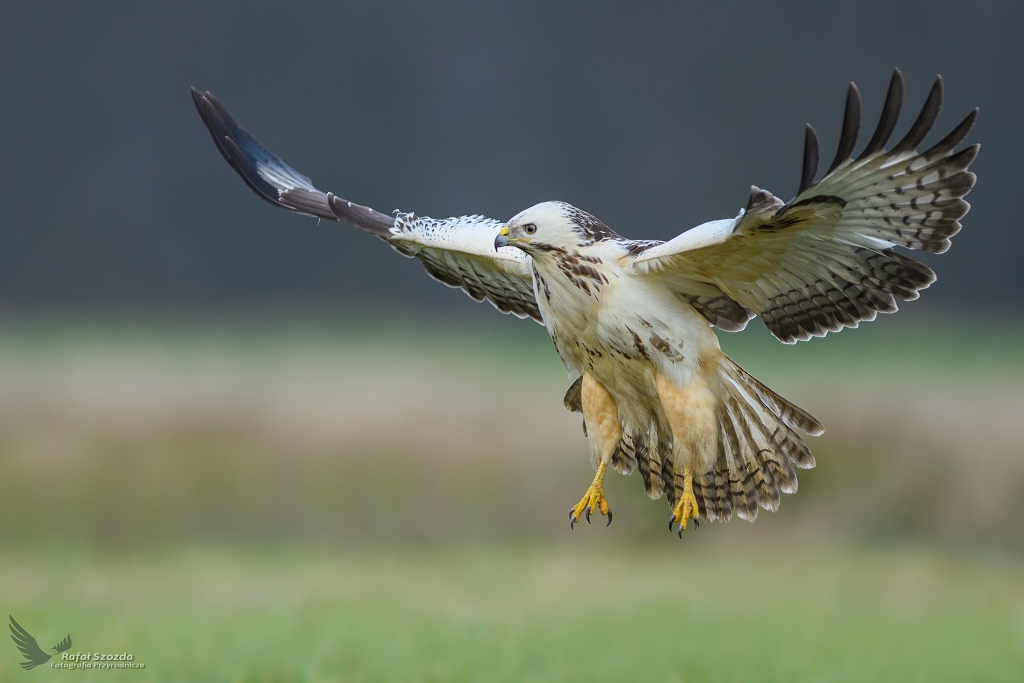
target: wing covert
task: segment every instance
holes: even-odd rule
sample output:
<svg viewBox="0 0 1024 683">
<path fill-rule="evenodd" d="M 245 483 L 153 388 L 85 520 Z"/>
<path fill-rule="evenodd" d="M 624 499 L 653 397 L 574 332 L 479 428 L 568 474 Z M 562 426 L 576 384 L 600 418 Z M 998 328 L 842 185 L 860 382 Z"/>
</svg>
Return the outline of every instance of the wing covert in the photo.
<svg viewBox="0 0 1024 683">
<path fill-rule="evenodd" d="M 542 321 L 533 292 L 532 271 L 529 257 L 519 250 L 507 247 L 495 251 L 493 242 L 503 222 L 478 216 L 466 216 L 439 220 L 398 212 L 390 216 L 317 189 L 309 178 L 299 173 L 271 152 L 237 124 L 225 107 L 210 92 L 202 93 L 193 87 L 191 91 L 194 104 L 223 157 L 257 195 L 276 206 L 301 214 L 344 223 L 385 240 L 401 254 L 419 259 L 431 276 L 449 286 L 461 288 L 477 301 L 487 300 L 502 312 Z"/>
</svg>

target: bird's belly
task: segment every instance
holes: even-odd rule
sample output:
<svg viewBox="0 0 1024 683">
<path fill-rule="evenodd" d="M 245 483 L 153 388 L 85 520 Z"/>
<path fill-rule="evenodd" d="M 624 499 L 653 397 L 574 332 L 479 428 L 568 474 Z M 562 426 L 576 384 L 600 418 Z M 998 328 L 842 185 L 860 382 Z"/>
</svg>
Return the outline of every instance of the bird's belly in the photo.
<svg viewBox="0 0 1024 683">
<path fill-rule="evenodd" d="M 648 404 L 657 400 L 655 375 L 660 374 L 680 388 L 688 386 L 702 359 L 719 348 L 717 338 L 706 321 L 691 306 L 675 297 L 622 281 L 618 287 L 605 287 L 599 300 L 595 297 L 562 299 L 559 306 L 548 311 L 551 321 L 548 327 L 557 350 L 568 369 L 575 374 L 587 372 L 606 387 L 619 404 L 639 402 Z"/>
</svg>

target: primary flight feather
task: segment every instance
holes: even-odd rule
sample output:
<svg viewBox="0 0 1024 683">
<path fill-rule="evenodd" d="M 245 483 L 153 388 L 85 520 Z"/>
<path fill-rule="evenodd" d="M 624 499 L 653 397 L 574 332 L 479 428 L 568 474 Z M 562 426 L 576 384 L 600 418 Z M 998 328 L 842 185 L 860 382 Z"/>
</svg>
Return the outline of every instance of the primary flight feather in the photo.
<svg viewBox="0 0 1024 683">
<path fill-rule="evenodd" d="M 797 196 L 788 203 L 754 186 L 740 215 L 699 225 L 666 242 L 626 240 L 589 213 L 563 202 L 544 202 L 504 222 L 474 215 L 438 220 L 395 211 L 391 216 L 323 192 L 245 132 L 211 94 L 191 89 L 194 102 L 222 155 L 256 193 L 276 205 L 303 214 L 342 222 L 382 238 L 403 255 L 418 258 L 431 276 L 503 311 L 543 323 L 573 381 L 565 397 L 565 407 L 582 413 L 596 476 L 582 499 L 570 512 L 571 524 L 597 513 L 613 518 L 602 488 L 608 465 L 627 475 L 638 468 L 651 498 L 667 497 L 681 536 L 689 520 L 755 519 L 759 508 L 777 510 L 781 493 L 797 492 L 796 469 L 816 464 L 801 435 L 825 431 L 815 419 L 753 378 L 721 351 L 712 325 L 726 331 L 741 331 L 752 317 L 760 315 L 773 335 L 787 344 L 843 329 L 897 308 L 896 300 L 912 300 L 936 279 L 931 269 L 894 250 L 896 246 L 943 253 L 970 207 L 964 199 L 976 180 L 968 168 L 978 153 L 978 144 L 956 151 L 976 120 L 977 108 L 945 138 L 924 152 L 916 151 L 937 119 L 944 86 L 938 77 L 921 112 L 903 139 L 886 149 L 899 117 L 904 91 L 902 74 L 894 71 L 880 121 L 866 147 L 853 158 L 860 121 L 860 97 L 855 85 L 850 85 L 839 147 L 827 172 L 817 183 L 818 141 L 813 129 L 807 125 L 802 173 Z"/>
</svg>

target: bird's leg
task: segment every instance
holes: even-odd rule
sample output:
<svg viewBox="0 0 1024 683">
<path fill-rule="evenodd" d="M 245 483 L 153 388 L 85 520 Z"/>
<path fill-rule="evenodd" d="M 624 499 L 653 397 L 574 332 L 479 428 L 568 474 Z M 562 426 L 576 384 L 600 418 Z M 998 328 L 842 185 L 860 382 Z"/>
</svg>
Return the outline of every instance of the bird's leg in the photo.
<svg viewBox="0 0 1024 683">
<path fill-rule="evenodd" d="M 612 457 L 621 437 L 622 430 L 615 401 L 605 387 L 588 373 L 584 373 L 581 392 L 582 405 L 592 457 L 597 463 L 597 472 L 592 483 L 581 500 L 570 512 L 571 528 L 584 514 L 589 524 L 591 513 L 599 513 L 608 517 L 608 525 L 612 520 L 612 513 L 603 492 L 603 480 Z"/>
<path fill-rule="evenodd" d="M 680 523 L 679 536 L 686 530 L 688 521 L 693 518 L 695 526 L 699 526 L 698 518 L 699 512 L 697 501 L 693 491 L 693 469 L 688 465 L 684 467 L 684 481 L 683 492 L 678 503 L 674 509 L 669 524 L 670 531 L 675 522 Z"/>
<path fill-rule="evenodd" d="M 603 492 L 603 480 L 608 466 L 602 462 L 598 467 L 594 480 L 581 500 L 570 512 L 570 519 L 571 529 L 584 513 L 589 524 L 591 512 L 609 516 L 607 524 L 611 523 L 612 513 Z"/>
<path fill-rule="evenodd" d="M 694 463 L 706 467 L 708 458 L 714 454 L 715 435 L 715 419 L 714 414 L 715 398 L 703 376 L 695 373 L 685 388 L 680 388 L 662 374 L 655 375 L 656 385 L 661 403 L 673 435 L 676 462 L 675 466 L 683 465 L 683 490 L 669 521 L 669 530 L 678 522 L 680 538 L 692 518 L 698 526 L 699 510 L 698 503 L 693 491 Z"/>
</svg>

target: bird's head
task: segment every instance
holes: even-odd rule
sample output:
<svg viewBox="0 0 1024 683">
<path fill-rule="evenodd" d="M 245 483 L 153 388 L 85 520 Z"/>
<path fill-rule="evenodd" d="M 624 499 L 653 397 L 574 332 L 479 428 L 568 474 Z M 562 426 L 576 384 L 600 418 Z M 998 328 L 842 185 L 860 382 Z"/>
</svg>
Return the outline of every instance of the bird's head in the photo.
<svg viewBox="0 0 1024 683">
<path fill-rule="evenodd" d="M 544 252 L 563 252 L 590 245 L 596 241 L 618 236 L 595 217 L 565 202 L 550 201 L 538 204 L 519 213 L 502 228 L 494 242 L 495 249 L 508 245 L 518 248 L 534 256 Z"/>
</svg>

